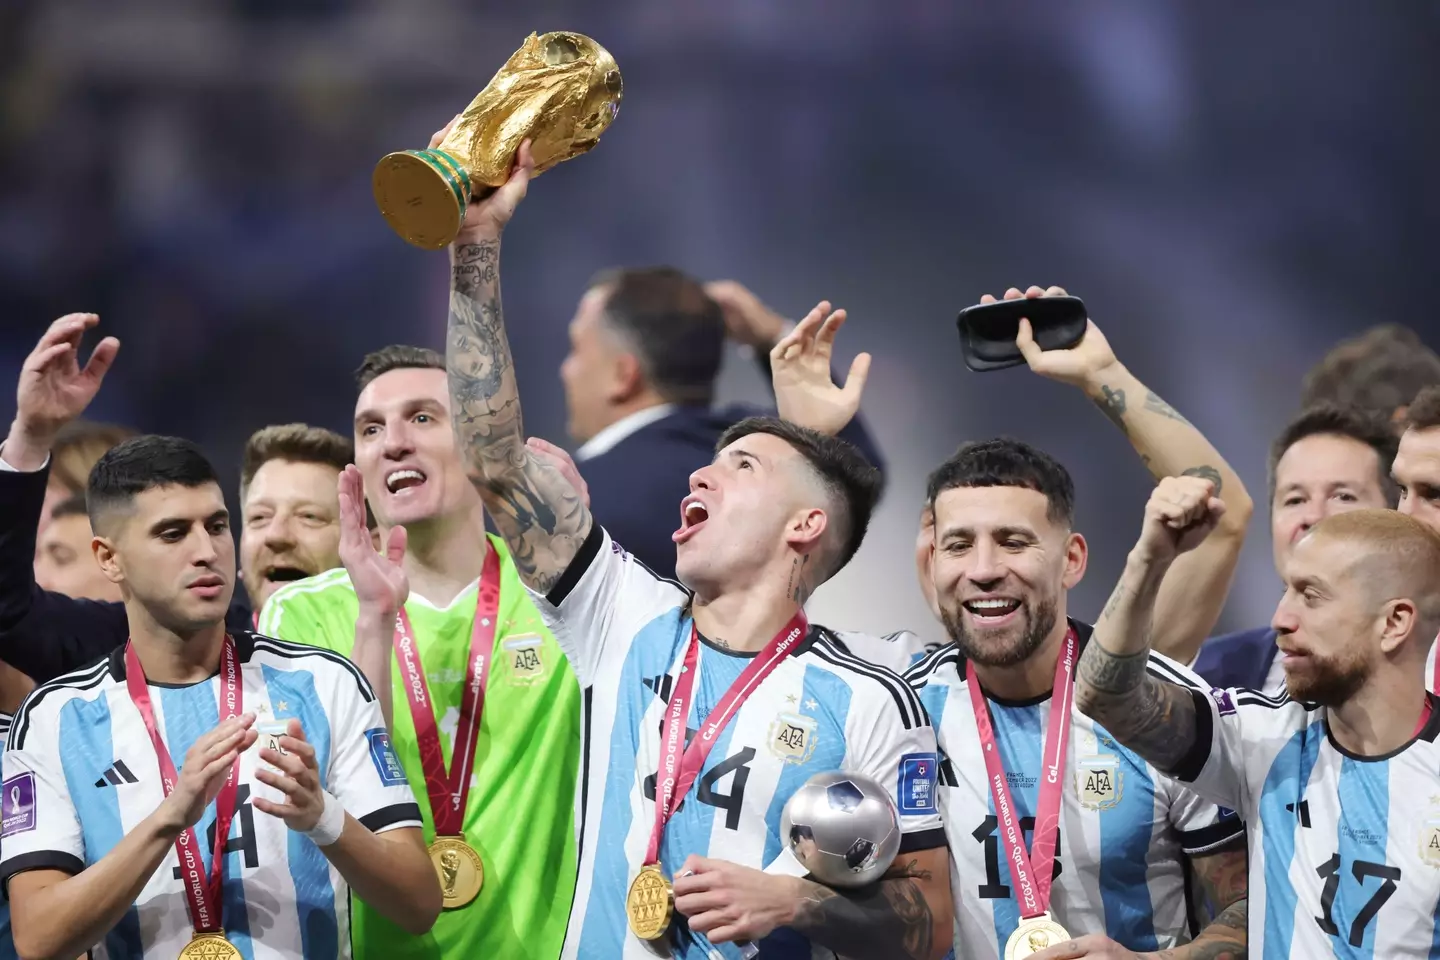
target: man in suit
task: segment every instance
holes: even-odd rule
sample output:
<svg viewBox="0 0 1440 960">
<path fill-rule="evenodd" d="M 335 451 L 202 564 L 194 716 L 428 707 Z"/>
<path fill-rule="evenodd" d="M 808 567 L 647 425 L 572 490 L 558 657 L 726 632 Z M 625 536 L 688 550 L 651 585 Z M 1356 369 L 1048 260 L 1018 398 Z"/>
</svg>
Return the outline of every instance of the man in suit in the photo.
<svg viewBox="0 0 1440 960">
<path fill-rule="evenodd" d="M 1352 408 L 1321 405 L 1306 409 L 1288 425 L 1272 446 L 1269 466 L 1272 546 L 1276 569 L 1282 569 L 1297 542 L 1315 525 L 1329 515 L 1357 509 L 1394 507 L 1397 493 L 1391 478 L 1391 467 L 1396 455 L 1397 439 L 1386 417 Z M 1212 638 L 1200 649 L 1193 668 L 1215 687 L 1241 687 L 1274 692 L 1284 685 L 1283 659 L 1277 656 L 1276 631 L 1268 625 Z"/>
<path fill-rule="evenodd" d="M 614 271 L 600 275 L 585 293 L 569 326 L 570 350 L 561 367 L 572 439 L 580 444 L 576 456 L 588 484 L 594 516 L 625 549 L 663 577 L 674 577 L 675 549 L 670 537 L 680 519 L 655 510 L 656 503 L 677 503 L 687 495 L 690 473 L 711 462 L 716 441 L 731 424 L 762 411 L 749 405 L 711 408 L 727 335 L 755 353 L 766 382 L 770 383 L 769 352 L 788 330 L 784 321 L 742 286 L 727 281 L 706 286 L 670 267 Z M 858 446 L 872 464 L 883 469 L 879 452 L 858 417 L 838 434 Z M 844 318 L 839 310 L 823 326 L 818 343 L 824 362 L 829 363 L 830 343 Z M 870 359 L 862 354 L 851 369 L 845 390 L 861 390 Z"/>
</svg>

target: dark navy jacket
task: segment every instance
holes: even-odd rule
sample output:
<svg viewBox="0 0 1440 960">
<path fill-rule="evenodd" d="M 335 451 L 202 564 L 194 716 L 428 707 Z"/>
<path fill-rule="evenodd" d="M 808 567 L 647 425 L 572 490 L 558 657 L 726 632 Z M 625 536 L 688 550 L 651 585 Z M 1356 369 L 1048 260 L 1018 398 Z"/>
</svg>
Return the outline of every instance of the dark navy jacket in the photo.
<svg viewBox="0 0 1440 960">
<path fill-rule="evenodd" d="M 716 442 L 728 427 L 749 416 L 771 414 L 775 411 L 742 405 L 715 410 L 707 407 L 679 406 L 664 417 L 640 428 L 607 451 L 577 463 L 589 489 L 592 516 L 607 529 L 614 541 L 660 576 L 674 579 L 675 548 L 671 535 L 680 525 L 680 502 L 689 492 L 689 475 L 713 460 Z M 858 416 L 838 435 L 856 445 L 871 464 L 884 471 L 880 454 Z"/>
<path fill-rule="evenodd" d="M 1243 688 L 1262 690 L 1278 650 L 1276 644 L 1277 633 L 1270 627 L 1242 631 L 1211 638 L 1202 647 L 1194 665 L 1195 672 L 1212 685 L 1219 688 Z"/>
<path fill-rule="evenodd" d="M 36 472 L 24 473 L 0 470 L 0 658 L 41 684 L 103 657 L 128 640 L 128 621 L 123 604 L 79 599 L 41 589 L 34 581 L 33 565 L 37 534 L 49 473 L 48 466 Z M 226 621 L 231 632 L 252 630 L 251 611 L 239 584 Z"/>
</svg>

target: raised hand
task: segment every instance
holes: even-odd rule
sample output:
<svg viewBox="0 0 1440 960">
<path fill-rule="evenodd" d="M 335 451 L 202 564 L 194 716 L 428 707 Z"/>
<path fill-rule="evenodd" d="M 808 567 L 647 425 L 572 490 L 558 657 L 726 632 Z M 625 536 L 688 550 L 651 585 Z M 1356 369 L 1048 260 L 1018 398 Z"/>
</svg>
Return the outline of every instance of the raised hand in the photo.
<svg viewBox="0 0 1440 960">
<path fill-rule="evenodd" d="M 255 714 L 246 713 L 221 723 L 196 741 L 186 753 L 173 789 L 160 806 L 168 824 L 178 833 L 198 822 L 208 805 L 213 802 L 224 785 L 234 759 L 254 743 L 258 733 L 253 729 Z"/>
<path fill-rule="evenodd" d="M 1108 342 L 1093 321 L 1087 321 L 1086 330 L 1080 343 L 1070 349 L 1042 350 L 1035 340 L 1032 327 L 1028 319 L 1021 319 L 1016 345 L 1032 371 L 1045 377 L 1082 388 L 1097 381 L 1118 362 Z M 1010 288 L 1004 295 L 1004 300 L 1033 299 L 1044 297 L 1062 297 L 1068 295 L 1064 288 L 1055 285 L 1045 289 L 1032 285 L 1023 293 L 1017 288 Z M 981 298 L 981 303 L 997 303 L 995 296 L 987 294 Z"/>
<path fill-rule="evenodd" d="M 292 830 L 303 833 L 313 830 L 319 821 L 325 805 L 324 791 L 320 780 L 314 747 L 306 741 L 300 721 L 292 717 L 288 720 L 286 735 L 279 738 L 280 751 L 265 748 L 260 751 L 259 758 L 277 770 L 256 767 L 255 778 L 277 790 L 287 799 L 281 803 L 254 796 L 251 802 L 257 810 L 283 820 Z"/>
<path fill-rule="evenodd" d="M 722 280 L 704 284 L 705 293 L 721 307 L 727 335 L 737 343 L 766 350 L 771 349 L 784 333 L 785 320 L 767 306 L 750 290 L 736 281 Z"/>
<path fill-rule="evenodd" d="M 406 529 L 394 526 L 389 532 L 384 555 L 377 551 L 367 527 L 363 481 L 359 470 L 353 465 L 348 465 L 338 479 L 341 535 L 339 545 L 339 555 L 354 588 L 362 611 L 378 614 L 386 618 L 393 618 L 407 600 L 409 589 L 408 578 L 402 566 L 407 540 Z"/>
<path fill-rule="evenodd" d="M 17 389 L 16 422 L 30 438 L 38 442 L 51 440 L 62 427 L 82 414 L 94 398 L 119 349 L 119 340 L 108 336 L 97 344 L 83 369 L 79 364 L 80 343 L 85 333 L 100 321 L 96 314 L 78 313 L 64 316 L 53 322 L 23 364 Z"/>
<path fill-rule="evenodd" d="M 1134 549 L 1151 562 L 1167 563 L 1198 546 L 1214 529 L 1225 511 L 1225 504 L 1217 497 L 1211 480 L 1193 476 L 1163 478 L 1153 492 L 1146 506 L 1142 533 Z"/>
<path fill-rule="evenodd" d="M 790 333 L 776 344 L 770 353 L 773 386 L 780 418 L 834 436 L 857 414 L 872 359 L 868 353 L 861 353 L 853 360 L 843 388 L 832 381 L 830 370 L 834 339 L 846 318 L 845 310 L 832 311 L 829 301 L 821 301 Z"/>
<path fill-rule="evenodd" d="M 590 507 L 590 501 L 587 484 L 570 454 L 563 449 L 547 441 L 537 437 L 531 437 L 526 440 L 526 446 L 541 459 L 547 462 L 571 483 L 586 508 Z"/>
<path fill-rule="evenodd" d="M 534 166 L 529 139 L 521 143 L 516 155 L 514 167 L 507 182 L 482 197 L 473 197 L 470 201 L 459 233 L 454 242 L 455 247 L 464 244 L 498 240 L 505 226 L 526 194 Z M 433 135 L 429 145 L 431 149 L 437 148 L 460 118 L 459 114 Z"/>
</svg>

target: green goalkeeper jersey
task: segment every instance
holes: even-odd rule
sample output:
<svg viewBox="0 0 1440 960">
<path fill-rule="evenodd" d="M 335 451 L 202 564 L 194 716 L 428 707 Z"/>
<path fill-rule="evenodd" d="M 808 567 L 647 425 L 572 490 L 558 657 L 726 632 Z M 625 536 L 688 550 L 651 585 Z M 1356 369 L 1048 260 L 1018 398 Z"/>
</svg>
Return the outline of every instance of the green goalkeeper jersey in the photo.
<svg viewBox="0 0 1440 960">
<path fill-rule="evenodd" d="M 502 563 L 499 619 L 464 821 L 464 836 L 484 862 L 484 887 L 469 906 L 442 912 L 431 931 L 420 938 L 406 932 L 357 899 L 351 918 L 356 960 L 401 960 L 407 958 L 505 958 L 511 960 L 554 960 L 560 953 L 576 878 L 574 807 L 580 745 L 580 692 L 571 668 L 524 589 L 504 542 L 489 538 Z M 412 594 L 406 605 L 434 709 L 447 768 L 451 759 L 477 601 L 477 584 L 473 584 L 443 610 Z M 277 590 L 261 612 L 260 634 L 319 646 L 350 655 L 359 603 L 345 570 L 336 569 Z M 392 661 L 393 697 L 392 743 L 422 809 L 427 843 L 435 834 L 414 725 L 399 666 Z"/>
</svg>

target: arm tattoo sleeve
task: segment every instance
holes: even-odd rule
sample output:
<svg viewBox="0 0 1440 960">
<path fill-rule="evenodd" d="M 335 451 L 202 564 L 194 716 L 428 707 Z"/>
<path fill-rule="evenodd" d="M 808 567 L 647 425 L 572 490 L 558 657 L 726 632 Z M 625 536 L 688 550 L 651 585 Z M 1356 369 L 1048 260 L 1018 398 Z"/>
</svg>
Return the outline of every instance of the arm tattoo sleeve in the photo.
<svg viewBox="0 0 1440 960">
<path fill-rule="evenodd" d="M 526 447 L 517 382 L 504 325 L 499 282 L 499 240 L 457 245 L 452 255 L 452 278 L 447 335 L 446 365 L 455 433 L 463 459 L 499 530 L 509 546 L 521 578 L 536 591 L 549 592 L 589 533 L 591 518 L 580 497 L 559 471 L 534 455 Z"/>
<path fill-rule="evenodd" d="M 1191 944 L 1161 953 L 1157 956 L 1169 960 L 1241 960 L 1248 957 L 1248 901 L 1248 860 L 1244 837 L 1235 840 L 1216 851 L 1194 857 L 1192 863 L 1205 895 L 1209 909 L 1216 916 Z"/>
<path fill-rule="evenodd" d="M 930 879 L 929 871 L 917 871 L 913 859 L 906 868 L 899 868 L 877 883 L 861 889 L 839 891 L 814 883 L 811 897 L 800 906 L 792 927 L 813 941 L 853 960 L 888 960 L 899 957 L 921 960 L 930 956 L 934 942 L 933 917 L 920 883 Z"/>
<path fill-rule="evenodd" d="M 1153 603 L 1153 595 L 1141 618 L 1134 595 L 1123 577 L 1103 611 L 1094 636 L 1086 646 L 1077 668 L 1076 701 L 1082 712 L 1102 723 L 1120 742 L 1163 771 L 1172 771 L 1188 754 L 1198 733 L 1194 702 L 1189 689 L 1154 678 L 1148 673 L 1149 651 L 1149 617 Z M 1130 644 L 1132 652 L 1112 653 L 1101 639 L 1101 634 L 1125 634 L 1131 630 L 1142 631 L 1143 644 Z"/>
</svg>

